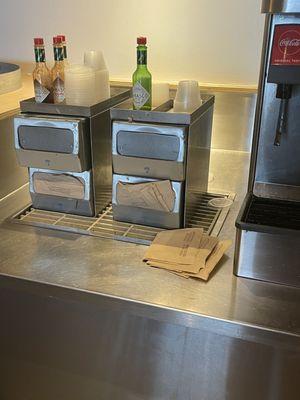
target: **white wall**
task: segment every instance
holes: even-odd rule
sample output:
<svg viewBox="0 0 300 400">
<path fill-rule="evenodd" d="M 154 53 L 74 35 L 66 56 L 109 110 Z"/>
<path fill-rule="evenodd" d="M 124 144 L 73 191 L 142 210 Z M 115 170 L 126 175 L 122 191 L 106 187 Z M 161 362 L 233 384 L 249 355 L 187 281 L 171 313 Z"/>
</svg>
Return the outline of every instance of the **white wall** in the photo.
<svg viewBox="0 0 300 400">
<path fill-rule="evenodd" d="M 69 44 L 69 57 L 76 62 L 81 61 L 84 49 L 103 49 L 112 78 L 130 79 L 135 66 L 135 40 L 137 35 L 147 35 L 149 44 L 149 67 L 155 80 L 175 81 L 186 78 L 195 79 L 203 83 L 247 85 L 256 85 L 257 81 L 264 19 L 260 12 L 260 0 L 46 0 L 2 0 L 0 15 L 0 60 L 32 61 L 33 57 L 32 40 L 33 36 L 42 36 L 48 41 L 47 57 L 52 59 L 51 39 L 54 34 L 65 33 Z"/>
</svg>

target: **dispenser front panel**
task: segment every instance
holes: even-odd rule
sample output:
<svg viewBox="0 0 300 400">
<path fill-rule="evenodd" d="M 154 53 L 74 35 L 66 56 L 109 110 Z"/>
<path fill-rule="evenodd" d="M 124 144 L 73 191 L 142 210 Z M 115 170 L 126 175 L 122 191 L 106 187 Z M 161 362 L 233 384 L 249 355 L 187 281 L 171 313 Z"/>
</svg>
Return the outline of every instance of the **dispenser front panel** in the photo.
<svg viewBox="0 0 300 400">
<path fill-rule="evenodd" d="M 58 170 L 80 172 L 91 169 L 90 140 L 88 125 L 85 118 L 79 118 L 63 116 L 21 114 L 14 118 L 14 130 L 15 148 L 19 164 L 24 167 L 41 168 L 48 168 Z"/>
<path fill-rule="evenodd" d="M 18 129 L 18 135 L 20 147 L 23 149 L 28 150 L 45 151 L 63 153 L 68 154 L 72 154 L 74 147 L 74 135 L 71 129 L 65 129 L 43 126 L 45 127 L 35 126 L 21 125 Z"/>
<path fill-rule="evenodd" d="M 185 180 L 185 175 L 187 144 L 187 134 L 188 130 L 187 126 L 141 123 L 134 123 L 119 121 L 114 121 L 113 126 L 112 141 L 113 169 L 114 173 L 161 179 L 167 179 L 179 181 Z"/>
<path fill-rule="evenodd" d="M 146 158 L 167 160 L 170 161 L 177 161 L 180 149 L 180 141 L 177 136 L 167 135 L 161 135 L 145 132 L 141 132 L 119 131 L 117 137 L 117 150 L 120 155 L 125 156 Z"/>
</svg>

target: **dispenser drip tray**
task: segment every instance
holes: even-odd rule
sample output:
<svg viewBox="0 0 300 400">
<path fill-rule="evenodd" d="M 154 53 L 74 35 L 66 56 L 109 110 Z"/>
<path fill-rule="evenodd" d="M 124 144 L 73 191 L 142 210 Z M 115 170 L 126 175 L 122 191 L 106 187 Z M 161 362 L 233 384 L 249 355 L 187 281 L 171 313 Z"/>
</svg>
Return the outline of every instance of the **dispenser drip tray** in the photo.
<svg viewBox="0 0 300 400">
<path fill-rule="evenodd" d="M 249 205 L 245 219 L 246 223 L 282 228 L 300 230 L 300 202 L 293 202 L 289 201 L 277 200 L 255 197 L 253 196 Z"/>
<path fill-rule="evenodd" d="M 108 203 L 106 207 L 101 211 L 97 217 L 86 217 L 56 212 L 35 209 L 29 206 L 11 218 L 12 222 L 30 225 L 44 228 L 60 230 L 75 233 L 110 239 L 125 241 L 140 244 L 150 245 L 157 233 L 163 230 L 159 228 L 122 222 L 113 220 L 112 203 Z M 224 223 L 229 211 L 229 207 L 221 209 L 209 206 L 209 200 L 216 198 L 229 198 L 234 201 L 235 193 L 206 193 L 194 192 L 196 201 L 193 204 L 193 208 L 187 211 L 188 216 L 187 221 L 187 227 L 196 227 L 203 228 L 206 233 L 217 236 L 220 231 Z"/>
</svg>

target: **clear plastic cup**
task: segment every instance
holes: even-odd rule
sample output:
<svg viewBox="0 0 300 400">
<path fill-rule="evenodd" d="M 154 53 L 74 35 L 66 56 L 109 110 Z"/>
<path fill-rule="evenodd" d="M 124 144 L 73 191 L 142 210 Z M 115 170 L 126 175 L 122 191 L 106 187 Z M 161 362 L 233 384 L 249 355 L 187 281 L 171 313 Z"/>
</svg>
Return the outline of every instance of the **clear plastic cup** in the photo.
<svg viewBox="0 0 300 400">
<path fill-rule="evenodd" d="M 185 80 L 179 82 L 177 91 L 176 96 L 174 102 L 174 112 L 190 112 L 194 110 L 199 107 L 202 103 L 198 82 L 191 80 Z"/>
<path fill-rule="evenodd" d="M 96 70 L 105 70 L 107 69 L 106 65 L 102 51 L 101 51 L 89 50 L 91 51 L 86 51 L 84 54 L 84 64 L 87 66 L 91 67 Z"/>
</svg>

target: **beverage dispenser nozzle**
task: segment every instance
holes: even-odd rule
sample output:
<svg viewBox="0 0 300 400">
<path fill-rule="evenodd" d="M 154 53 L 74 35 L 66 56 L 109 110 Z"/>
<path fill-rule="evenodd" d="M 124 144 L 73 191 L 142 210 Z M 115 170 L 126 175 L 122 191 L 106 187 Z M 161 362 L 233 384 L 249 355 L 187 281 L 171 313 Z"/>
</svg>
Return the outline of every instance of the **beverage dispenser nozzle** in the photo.
<svg viewBox="0 0 300 400">
<path fill-rule="evenodd" d="M 287 122 L 288 106 L 289 99 L 291 98 L 292 90 L 292 85 L 290 84 L 278 84 L 277 87 L 276 98 L 277 98 L 281 99 L 279 112 L 277 124 L 275 140 L 274 141 L 274 145 L 276 146 L 280 146 L 281 140 L 281 136 L 286 133 Z"/>
</svg>

